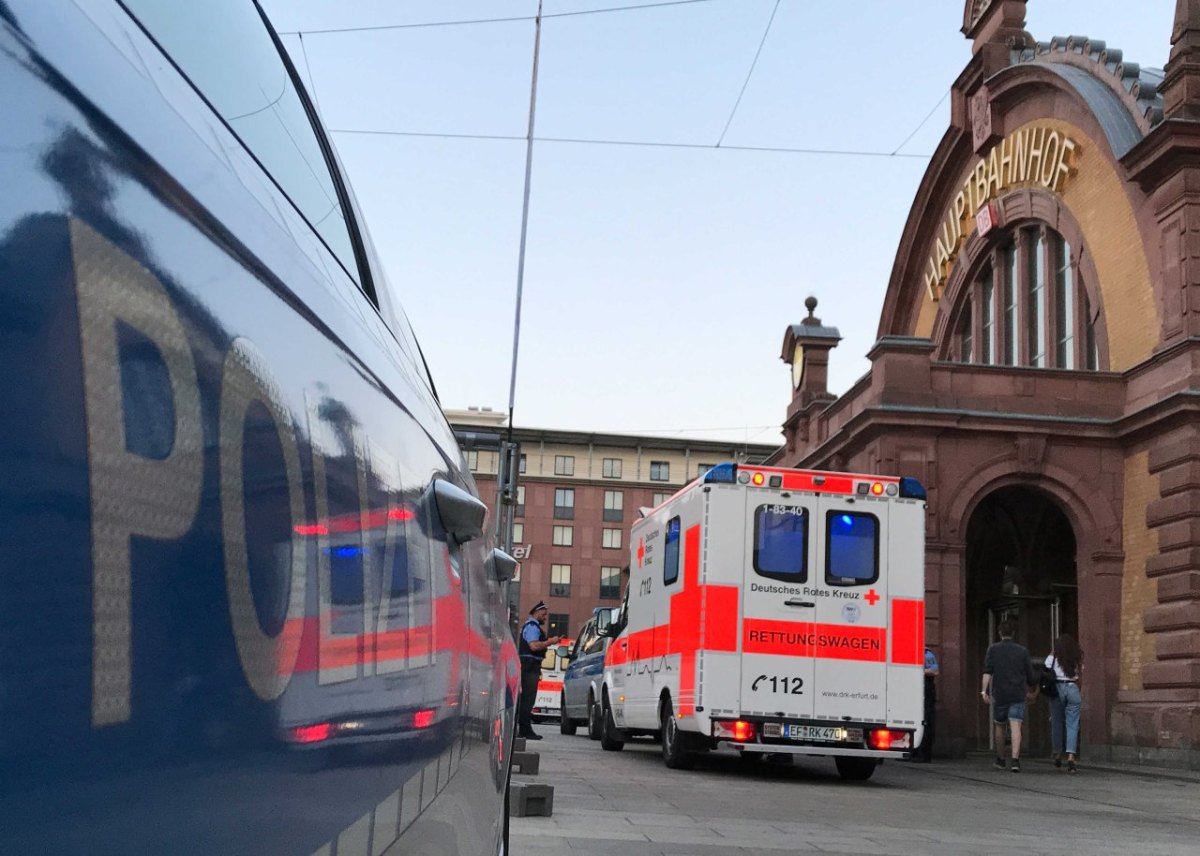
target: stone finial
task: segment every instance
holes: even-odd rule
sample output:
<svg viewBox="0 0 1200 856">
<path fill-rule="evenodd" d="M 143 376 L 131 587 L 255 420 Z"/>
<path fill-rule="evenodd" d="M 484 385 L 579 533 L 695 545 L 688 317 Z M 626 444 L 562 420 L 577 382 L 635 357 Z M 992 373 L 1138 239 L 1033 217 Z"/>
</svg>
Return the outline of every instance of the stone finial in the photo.
<svg viewBox="0 0 1200 856">
<path fill-rule="evenodd" d="M 962 33 L 973 41 L 973 53 L 978 53 L 985 44 L 997 44 L 1022 47 L 1031 41 L 1025 31 L 1026 0 L 966 0 L 964 11 Z"/>
<path fill-rule="evenodd" d="M 1200 120 L 1200 0 L 1177 0 L 1171 39 L 1172 48 L 1160 89 L 1164 102 L 1164 118 Z"/>
<path fill-rule="evenodd" d="M 808 316 L 801 321 L 802 324 L 820 326 L 821 320 L 813 315 L 818 304 L 816 297 L 811 295 L 805 299 L 805 306 L 808 311 Z"/>
</svg>

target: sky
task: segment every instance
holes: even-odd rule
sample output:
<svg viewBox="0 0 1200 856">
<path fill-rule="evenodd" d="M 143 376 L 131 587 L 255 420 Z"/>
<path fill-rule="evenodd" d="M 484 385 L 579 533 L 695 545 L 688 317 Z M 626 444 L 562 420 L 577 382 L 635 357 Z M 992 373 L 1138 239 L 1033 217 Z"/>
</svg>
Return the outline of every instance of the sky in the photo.
<svg viewBox="0 0 1200 856">
<path fill-rule="evenodd" d="M 790 371 L 779 357 L 785 330 L 805 317 L 804 298 L 818 298 L 816 315 L 844 337 L 831 355 L 829 389 L 839 395 L 867 371 L 893 259 L 921 177 L 949 121 L 948 88 L 970 58 L 970 44 L 960 33 L 964 0 L 713 0 L 574 16 L 567 13 L 645 4 L 656 0 L 544 0 L 518 361 L 514 421 L 517 426 L 775 444 L 791 397 Z M 509 407 L 536 0 L 266 0 L 262 3 L 314 95 L 391 283 L 420 341 L 444 408 Z M 1030 0 L 1026 27 L 1037 40 L 1076 33 L 1104 40 L 1141 65 L 1162 68 L 1168 56 L 1174 0 Z M 744 151 L 730 146 L 877 153 L 855 154 Z M 561 140 L 672 142 L 672 148 Z M 501 17 L 525 20 L 445 24 Z"/>
</svg>

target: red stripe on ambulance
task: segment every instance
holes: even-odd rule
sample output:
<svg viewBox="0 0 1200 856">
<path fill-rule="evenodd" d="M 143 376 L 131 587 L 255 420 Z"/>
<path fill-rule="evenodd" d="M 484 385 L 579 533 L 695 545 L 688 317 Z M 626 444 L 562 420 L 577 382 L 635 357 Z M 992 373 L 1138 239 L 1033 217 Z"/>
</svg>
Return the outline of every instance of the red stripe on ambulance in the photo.
<svg viewBox="0 0 1200 856">
<path fill-rule="evenodd" d="M 925 605 L 923 600 L 897 598 L 891 601 L 891 624 L 893 633 L 891 663 L 899 665 L 924 665 L 924 613 Z"/>
<path fill-rule="evenodd" d="M 811 657 L 815 658 L 882 662 L 886 661 L 886 627 L 863 627 L 763 619 L 746 619 L 743 624 L 743 653 Z"/>
</svg>

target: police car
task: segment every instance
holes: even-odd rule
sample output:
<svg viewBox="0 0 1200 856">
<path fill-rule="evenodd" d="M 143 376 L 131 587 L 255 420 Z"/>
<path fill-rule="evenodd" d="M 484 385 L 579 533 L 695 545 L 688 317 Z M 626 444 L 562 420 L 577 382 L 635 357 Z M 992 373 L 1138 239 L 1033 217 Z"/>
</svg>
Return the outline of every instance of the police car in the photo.
<svg viewBox="0 0 1200 856">
<path fill-rule="evenodd" d="M 481 503 L 402 309 L 386 281 L 342 170 L 297 74 L 260 8 L 250 0 L 0 0 L 0 358 L 7 381 L 0 422 L 0 852 L 28 854 L 494 854 L 506 850 L 506 788 L 519 670 L 500 591 L 515 565 L 488 537 Z"/>
</svg>

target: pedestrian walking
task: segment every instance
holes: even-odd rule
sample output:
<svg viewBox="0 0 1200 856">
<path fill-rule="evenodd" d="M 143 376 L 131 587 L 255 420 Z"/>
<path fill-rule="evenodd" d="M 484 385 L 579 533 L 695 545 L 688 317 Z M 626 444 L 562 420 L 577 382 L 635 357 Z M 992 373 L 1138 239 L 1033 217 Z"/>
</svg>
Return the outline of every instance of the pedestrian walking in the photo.
<svg viewBox="0 0 1200 856">
<path fill-rule="evenodd" d="M 995 733 L 996 757 L 993 765 L 999 769 L 1011 769 L 1015 774 L 1020 772 L 1020 755 L 1022 731 L 1026 700 L 1032 697 L 1031 691 L 1037 684 L 1028 650 L 1014 640 L 1015 623 L 1006 618 L 999 624 L 1000 641 L 991 644 L 985 654 L 981 692 L 984 703 L 990 705 Z M 1009 768 L 1002 754 L 1004 744 L 1006 723 L 1010 734 L 1012 763 Z"/>
<path fill-rule="evenodd" d="M 1066 767 L 1069 773 L 1077 772 L 1076 756 L 1078 751 L 1079 727 L 1082 702 L 1080 687 L 1083 664 L 1083 652 L 1075 639 L 1067 634 L 1062 634 L 1055 640 L 1051 654 L 1046 657 L 1045 668 L 1054 671 L 1057 681 L 1058 696 L 1050 699 L 1051 740 L 1055 768 L 1062 768 L 1064 751 L 1066 756 Z"/>
<path fill-rule="evenodd" d="M 932 649 L 925 647 L 924 652 L 924 729 L 922 741 L 915 754 L 913 760 L 919 763 L 930 763 L 936 734 L 936 708 L 937 696 L 936 681 L 940 668 L 936 655 Z"/>
<path fill-rule="evenodd" d="M 518 710 L 518 735 L 535 741 L 543 738 L 532 730 L 532 710 L 536 700 L 541 672 L 541 666 L 545 651 L 562 640 L 560 636 L 547 637 L 544 625 L 548 616 L 548 608 L 544 601 L 540 601 L 530 609 L 529 616 L 522 626 L 518 642 L 518 647 L 521 664 L 521 687 Z"/>
</svg>

